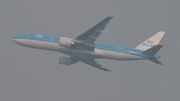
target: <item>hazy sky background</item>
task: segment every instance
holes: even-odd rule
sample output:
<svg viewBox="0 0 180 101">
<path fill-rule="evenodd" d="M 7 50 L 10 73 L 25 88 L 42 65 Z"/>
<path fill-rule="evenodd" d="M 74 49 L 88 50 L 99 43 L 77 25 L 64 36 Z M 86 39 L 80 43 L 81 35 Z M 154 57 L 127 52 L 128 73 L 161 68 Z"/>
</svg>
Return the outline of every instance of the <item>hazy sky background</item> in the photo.
<svg viewBox="0 0 180 101">
<path fill-rule="evenodd" d="M 0 101 L 179 101 L 180 99 L 180 46 L 180 9 L 180 0 L 0 0 Z M 161 42 L 164 46 L 159 53 L 163 57 L 159 60 L 164 64 L 161 66 L 145 60 L 141 61 L 115 61 L 102 59 L 97 61 L 107 68 L 113 71 L 111 72 L 105 72 L 94 68 L 85 64 L 80 63 L 69 66 L 60 65 L 58 62 L 60 53 L 34 49 L 23 47 L 12 42 L 11 38 L 16 35 L 29 32 L 34 33 L 48 34 L 50 35 L 71 37 L 73 38 L 81 34 L 108 16 L 114 16 L 114 17 L 107 26 L 104 33 L 103 32 L 97 41 L 126 46 L 135 47 L 148 38 L 160 30 L 167 32 Z"/>
</svg>

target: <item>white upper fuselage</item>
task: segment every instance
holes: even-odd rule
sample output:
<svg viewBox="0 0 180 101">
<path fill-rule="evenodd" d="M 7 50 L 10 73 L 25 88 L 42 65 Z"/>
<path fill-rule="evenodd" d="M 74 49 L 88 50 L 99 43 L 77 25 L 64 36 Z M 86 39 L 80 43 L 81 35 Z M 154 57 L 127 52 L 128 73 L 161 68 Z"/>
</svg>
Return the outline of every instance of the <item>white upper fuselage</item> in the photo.
<svg viewBox="0 0 180 101">
<path fill-rule="evenodd" d="M 109 44 L 105 44 L 96 42 L 94 43 L 95 47 L 94 51 L 82 50 L 60 46 L 59 43 L 61 39 L 60 37 L 44 35 L 42 34 L 38 34 L 29 33 L 25 34 L 22 34 L 15 36 L 12 40 L 16 43 L 21 45 L 24 46 L 32 48 L 47 50 L 60 52 L 67 55 L 80 57 L 87 58 L 102 58 L 118 60 L 137 60 L 151 58 L 149 59 L 154 59 L 159 58 L 159 55 L 150 56 L 142 54 L 142 50 L 138 50 L 138 49 L 121 46 L 113 45 Z"/>
</svg>

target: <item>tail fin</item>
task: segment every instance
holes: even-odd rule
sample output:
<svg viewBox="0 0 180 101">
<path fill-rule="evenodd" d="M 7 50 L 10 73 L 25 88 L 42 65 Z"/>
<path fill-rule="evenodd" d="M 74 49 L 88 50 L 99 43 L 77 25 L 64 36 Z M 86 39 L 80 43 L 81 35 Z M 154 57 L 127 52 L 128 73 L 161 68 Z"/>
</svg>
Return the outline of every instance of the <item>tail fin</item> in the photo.
<svg viewBox="0 0 180 101">
<path fill-rule="evenodd" d="M 135 48 L 141 50 L 146 50 L 152 48 L 154 46 L 158 45 L 165 33 L 166 32 L 160 31 L 154 35 L 142 43 Z"/>
<path fill-rule="evenodd" d="M 155 56 L 154 55 L 164 46 L 162 45 L 157 45 L 153 47 L 146 50 L 142 52 L 142 54 L 149 55 Z"/>
</svg>

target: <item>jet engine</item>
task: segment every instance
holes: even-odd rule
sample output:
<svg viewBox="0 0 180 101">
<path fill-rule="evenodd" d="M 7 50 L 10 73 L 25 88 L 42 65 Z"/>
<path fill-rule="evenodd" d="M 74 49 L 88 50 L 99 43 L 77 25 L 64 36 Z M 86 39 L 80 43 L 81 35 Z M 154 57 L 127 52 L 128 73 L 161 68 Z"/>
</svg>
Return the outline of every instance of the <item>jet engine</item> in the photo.
<svg viewBox="0 0 180 101">
<path fill-rule="evenodd" d="M 59 63 L 65 65 L 70 65 L 76 63 L 76 61 L 72 59 L 72 57 L 67 55 L 63 55 L 59 57 Z"/>
<path fill-rule="evenodd" d="M 60 37 L 59 45 L 61 46 L 68 47 L 72 47 L 74 44 L 73 40 L 70 38 L 64 37 Z"/>
</svg>

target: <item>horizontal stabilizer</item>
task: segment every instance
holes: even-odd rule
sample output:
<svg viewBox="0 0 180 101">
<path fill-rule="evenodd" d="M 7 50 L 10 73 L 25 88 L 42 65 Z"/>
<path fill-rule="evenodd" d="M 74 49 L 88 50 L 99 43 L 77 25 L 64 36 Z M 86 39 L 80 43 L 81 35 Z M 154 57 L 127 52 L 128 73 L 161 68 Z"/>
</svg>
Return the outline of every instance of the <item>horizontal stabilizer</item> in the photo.
<svg viewBox="0 0 180 101">
<path fill-rule="evenodd" d="M 159 65 L 163 65 L 159 60 L 155 59 L 149 59 L 150 61 L 155 63 Z"/>
<path fill-rule="evenodd" d="M 142 52 L 142 54 L 149 55 L 153 55 L 153 56 L 164 46 L 162 45 L 157 45 L 153 47 Z"/>
</svg>

